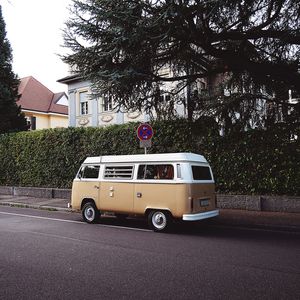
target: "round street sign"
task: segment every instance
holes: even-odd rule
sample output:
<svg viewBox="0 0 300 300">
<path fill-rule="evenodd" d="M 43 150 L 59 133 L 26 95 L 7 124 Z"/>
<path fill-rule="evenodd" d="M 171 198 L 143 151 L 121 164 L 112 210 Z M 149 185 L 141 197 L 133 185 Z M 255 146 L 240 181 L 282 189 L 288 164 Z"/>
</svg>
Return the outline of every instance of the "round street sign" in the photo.
<svg viewBox="0 0 300 300">
<path fill-rule="evenodd" d="M 137 130 L 137 134 L 138 138 L 142 141 L 149 140 L 153 137 L 153 131 L 152 127 L 148 124 L 140 124 Z"/>
</svg>

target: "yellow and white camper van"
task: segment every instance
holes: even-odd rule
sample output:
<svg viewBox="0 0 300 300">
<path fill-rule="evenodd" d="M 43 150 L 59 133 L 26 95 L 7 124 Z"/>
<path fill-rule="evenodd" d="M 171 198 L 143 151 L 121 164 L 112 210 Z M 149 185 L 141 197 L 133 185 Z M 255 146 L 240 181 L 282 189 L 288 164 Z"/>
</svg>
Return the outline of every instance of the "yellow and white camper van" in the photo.
<svg viewBox="0 0 300 300">
<path fill-rule="evenodd" d="M 149 226 L 156 231 L 166 231 L 170 226 L 173 219 L 181 219 L 185 221 L 196 221 L 216 216 L 220 213 L 216 208 L 215 186 L 212 171 L 206 159 L 201 155 L 190 153 L 170 153 L 166 154 L 128 155 L 90 157 L 86 158 L 73 181 L 71 207 L 82 211 L 83 219 L 89 223 L 95 222 L 102 212 L 112 212 L 119 217 L 124 217 L 130 215 L 144 215 L 148 218 Z"/>
</svg>

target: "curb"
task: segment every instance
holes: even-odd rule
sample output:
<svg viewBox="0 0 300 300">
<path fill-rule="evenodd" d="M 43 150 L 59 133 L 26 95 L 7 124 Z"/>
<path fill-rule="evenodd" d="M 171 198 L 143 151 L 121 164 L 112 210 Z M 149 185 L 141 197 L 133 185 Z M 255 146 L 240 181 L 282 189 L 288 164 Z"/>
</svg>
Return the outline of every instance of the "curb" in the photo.
<svg viewBox="0 0 300 300">
<path fill-rule="evenodd" d="M 21 203 L 5 202 L 1 202 L 0 205 L 2 206 L 6 206 L 22 208 L 28 208 L 44 210 L 53 211 L 60 211 L 71 212 L 75 212 L 77 211 L 67 208 L 58 207 L 43 205 L 25 204 Z"/>
<path fill-rule="evenodd" d="M 300 233 L 300 227 L 298 226 L 289 225 L 283 226 L 279 225 L 263 224 L 258 224 L 260 223 L 254 224 L 242 224 L 231 222 L 233 223 L 227 222 L 229 221 L 223 222 L 220 220 L 218 220 L 213 224 L 210 225 L 217 227 L 220 226 L 224 227 L 240 229 L 266 230 L 271 231 L 277 231 L 295 233 Z"/>
</svg>

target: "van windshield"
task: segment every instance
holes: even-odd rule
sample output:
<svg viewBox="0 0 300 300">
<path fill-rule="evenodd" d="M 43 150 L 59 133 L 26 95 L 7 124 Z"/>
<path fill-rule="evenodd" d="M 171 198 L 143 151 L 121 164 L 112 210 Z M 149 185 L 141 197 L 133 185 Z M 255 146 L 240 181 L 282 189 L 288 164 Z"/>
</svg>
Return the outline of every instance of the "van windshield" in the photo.
<svg viewBox="0 0 300 300">
<path fill-rule="evenodd" d="M 93 179 L 98 178 L 100 166 L 99 166 L 85 165 L 87 166 L 83 166 L 79 172 L 78 176 L 80 177 L 78 178 Z"/>
</svg>

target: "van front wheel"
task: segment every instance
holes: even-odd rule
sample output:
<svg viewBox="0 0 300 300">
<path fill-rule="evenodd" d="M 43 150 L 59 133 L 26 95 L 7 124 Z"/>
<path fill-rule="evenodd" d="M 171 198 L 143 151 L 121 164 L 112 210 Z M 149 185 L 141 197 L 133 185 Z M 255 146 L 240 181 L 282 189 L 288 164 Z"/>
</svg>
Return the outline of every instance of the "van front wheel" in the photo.
<svg viewBox="0 0 300 300">
<path fill-rule="evenodd" d="M 85 222 L 90 223 L 95 223 L 98 219 L 100 215 L 100 214 L 95 205 L 95 204 L 91 202 L 88 202 L 83 206 L 82 211 L 82 215 Z"/>
<path fill-rule="evenodd" d="M 154 210 L 150 212 L 148 216 L 148 221 L 149 227 L 153 230 L 157 232 L 164 232 L 170 229 L 172 221 L 172 219 L 170 213 L 166 211 Z"/>
</svg>

